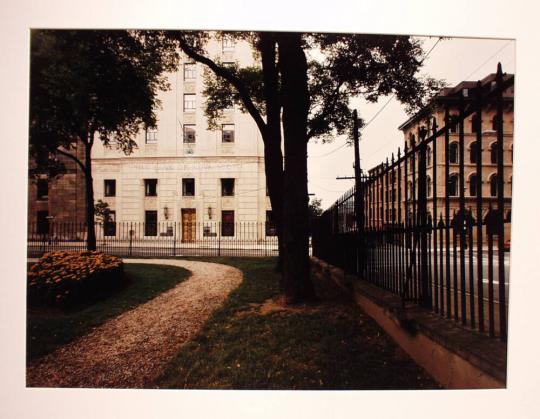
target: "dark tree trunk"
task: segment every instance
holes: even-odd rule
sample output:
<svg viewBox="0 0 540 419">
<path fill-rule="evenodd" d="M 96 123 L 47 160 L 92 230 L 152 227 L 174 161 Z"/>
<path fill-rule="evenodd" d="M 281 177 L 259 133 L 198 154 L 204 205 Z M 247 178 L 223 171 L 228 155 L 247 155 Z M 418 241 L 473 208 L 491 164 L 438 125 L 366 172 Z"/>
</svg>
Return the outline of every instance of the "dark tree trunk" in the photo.
<svg viewBox="0 0 540 419">
<path fill-rule="evenodd" d="M 279 82 L 279 76 L 276 59 L 276 34 L 264 31 L 260 36 L 259 48 L 261 55 L 264 85 L 264 94 L 266 110 L 266 130 L 262 134 L 264 142 L 265 173 L 271 205 L 278 236 L 278 260 L 275 271 L 282 272 L 283 266 L 283 157 L 281 147 L 281 108 Z"/>
<path fill-rule="evenodd" d="M 89 134 L 84 142 L 85 150 L 85 182 L 86 204 L 86 213 L 87 235 L 87 250 L 96 250 L 96 241 L 94 215 L 95 217 L 94 200 L 92 170 L 91 151 L 93 143 L 93 134 Z"/>
<path fill-rule="evenodd" d="M 284 258 L 283 281 L 286 303 L 298 303 L 315 299 L 315 293 L 310 277 L 309 244 L 309 219 L 307 177 L 307 121 L 309 109 L 309 96 L 307 80 L 307 60 L 301 44 L 301 35 L 297 33 L 284 33 L 279 35 L 278 43 L 279 49 L 279 66 L 281 74 L 282 86 L 283 121 L 285 158 L 283 231 L 284 245 Z"/>
</svg>

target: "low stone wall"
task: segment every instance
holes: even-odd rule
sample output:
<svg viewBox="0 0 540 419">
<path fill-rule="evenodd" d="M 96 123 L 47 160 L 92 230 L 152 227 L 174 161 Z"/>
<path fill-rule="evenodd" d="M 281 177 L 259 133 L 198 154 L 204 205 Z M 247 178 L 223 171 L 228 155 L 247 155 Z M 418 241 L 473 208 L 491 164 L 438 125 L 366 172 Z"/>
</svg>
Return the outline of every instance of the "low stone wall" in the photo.
<svg viewBox="0 0 540 419">
<path fill-rule="evenodd" d="M 500 341 L 483 336 L 415 305 L 402 306 L 400 297 L 350 275 L 346 275 L 343 271 L 316 258 L 311 259 L 316 274 L 328 276 L 344 289 L 351 293 L 358 305 L 371 317 L 421 366 L 436 380 L 447 389 L 506 388 L 506 345 Z"/>
</svg>

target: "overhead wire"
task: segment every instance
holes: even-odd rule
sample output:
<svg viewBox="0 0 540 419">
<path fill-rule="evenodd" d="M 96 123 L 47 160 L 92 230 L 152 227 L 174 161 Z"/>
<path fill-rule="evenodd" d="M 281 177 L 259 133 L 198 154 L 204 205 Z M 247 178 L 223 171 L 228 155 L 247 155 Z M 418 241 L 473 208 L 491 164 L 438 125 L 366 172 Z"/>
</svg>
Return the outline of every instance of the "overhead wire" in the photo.
<svg viewBox="0 0 540 419">
<path fill-rule="evenodd" d="M 377 117 L 386 107 L 392 100 L 395 96 L 395 93 L 393 93 L 380 109 L 375 113 L 373 117 L 360 128 L 360 131 L 362 131 L 374 121 Z M 346 141 L 345 143 L 333 150 L 328 152 L 321 155 L 309 157 L 312 158 L 318 158 L 325 157 L 338 151 L 344 147 L 348 144 Z M 437 40 L 434 44 L 430 49 L 424 56 L 420 62 L 421 65 L 424 62 L 434 49 L 441 40 L 443 38 L 439 36 Z M 362 139 L 359 140 L 362 141 Z"/>
</svg>

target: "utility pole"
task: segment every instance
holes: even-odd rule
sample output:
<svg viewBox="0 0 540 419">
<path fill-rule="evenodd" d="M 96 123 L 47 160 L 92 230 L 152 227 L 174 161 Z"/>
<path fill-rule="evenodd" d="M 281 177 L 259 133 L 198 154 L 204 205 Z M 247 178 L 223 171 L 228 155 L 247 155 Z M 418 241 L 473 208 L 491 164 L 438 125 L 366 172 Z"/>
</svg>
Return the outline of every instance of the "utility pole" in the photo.
<svg viewBox="0 0 540 419">
<path fill-rule="evenodd" d="M 358 117 L 356 109 L 353 112 L 353 135 L 355 158 L 354 170 L 355 178 L 355 213 L 357 232 L 357 244 L 358 248 L 357 257 L 357 273 L 359 277 L 362 276 L 363 270 L 363 260 L 364 254 L 363 235 L 364 221 L 363 212 L 364 208 L 360 162 L 359 141 L 359 134 Z"/>
</svg>

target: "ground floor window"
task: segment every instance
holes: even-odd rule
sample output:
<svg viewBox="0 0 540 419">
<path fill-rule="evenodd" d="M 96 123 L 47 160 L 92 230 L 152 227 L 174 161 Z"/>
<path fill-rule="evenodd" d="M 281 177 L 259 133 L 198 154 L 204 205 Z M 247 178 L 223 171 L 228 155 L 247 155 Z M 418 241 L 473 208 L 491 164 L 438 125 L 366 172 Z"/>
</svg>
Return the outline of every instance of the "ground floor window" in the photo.
<svg viewBox="0 0 540 419">
<path fill-rule="evenodd" d="M 48 211 L 46 210 L 42 210 L 44 211 L 38 211 L 37 214 L 37 234 L 48 234 L 49 232 Z"/>
<path fill-rule="evenodd" d="M 272 211 L 266 211 L 266 221 L 265 226 L 266 236 L 275 236 L 277 235 L 277 231 Z"/>
<path fill-rule="evenodd" d="M 228 236 L 234 236 L 234 211 L 230 210 L 225 210 L 223 211 L 222 212 L 222 216 L 221 235 L 225 237 Z"/>
<path fill-rule="evenodd" d="M 157 236 L 157 211 L 145 211 L 145 236 Z"/>
<path fill-rule="evenodd" d="M 104 236 L 116 236 L 116 214 L 114 210 L 110 210 L 107 218 L 104 222 Z"/>
</svg>

